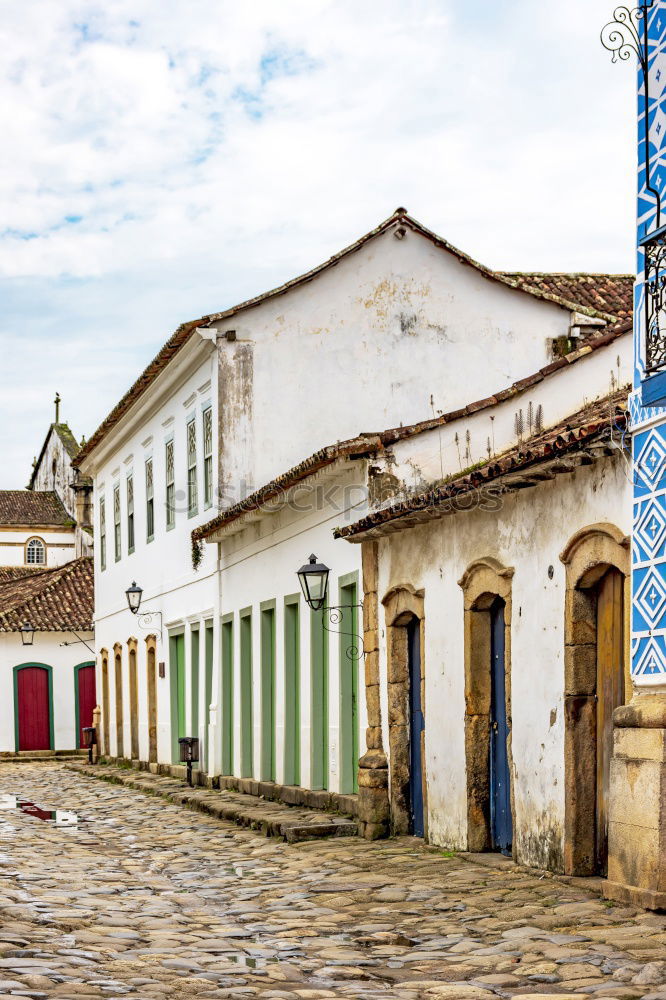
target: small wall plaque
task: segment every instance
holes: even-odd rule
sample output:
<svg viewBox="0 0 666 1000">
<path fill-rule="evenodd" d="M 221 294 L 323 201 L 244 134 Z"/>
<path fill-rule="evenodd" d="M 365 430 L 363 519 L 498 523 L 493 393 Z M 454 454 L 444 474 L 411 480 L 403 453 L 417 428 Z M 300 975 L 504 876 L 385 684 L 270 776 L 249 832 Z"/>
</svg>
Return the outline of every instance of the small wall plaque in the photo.
<svg viewBox="0 0 666 1000">
<path fill-rule="evenodd" d="M 165 662 L 161 660 L 158 664 L 158 674 L 160 678 L 165 678 L 166 674 L 165 666 Z"/>
</svg>

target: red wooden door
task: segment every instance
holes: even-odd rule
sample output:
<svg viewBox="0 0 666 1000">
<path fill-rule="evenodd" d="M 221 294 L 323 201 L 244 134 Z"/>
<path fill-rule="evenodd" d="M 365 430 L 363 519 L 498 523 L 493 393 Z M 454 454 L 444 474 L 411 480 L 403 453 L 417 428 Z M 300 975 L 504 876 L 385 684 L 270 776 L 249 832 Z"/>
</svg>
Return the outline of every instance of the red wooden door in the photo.
<svg viewBox="0 0 666 1000">
<path fill-rule="evenodd" d="M 87 665 L 79 668 L 77 672 L 78 704 L 78 716 L 79 728 L 77 736 L 79 748 L 85 746 L 82 729 L 93 725 L 93 713 L 96 703 L 95 665 Z"/>
<path fill-rule="evenodd" d="M 18 750 L 51 750 L 49 690 L 49 677 L 47 669 L 37 666 L 30 666 L 17 670 Z"/>
</svg>

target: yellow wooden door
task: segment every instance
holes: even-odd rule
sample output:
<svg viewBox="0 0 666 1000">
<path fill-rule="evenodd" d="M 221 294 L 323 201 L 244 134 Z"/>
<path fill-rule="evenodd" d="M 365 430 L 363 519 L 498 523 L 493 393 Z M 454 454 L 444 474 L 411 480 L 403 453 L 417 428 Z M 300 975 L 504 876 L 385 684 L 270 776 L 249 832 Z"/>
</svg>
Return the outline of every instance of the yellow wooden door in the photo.
<svg viewBox="0 0 666 1000">
<path fill-rule="evenodd" d="M 608 814 L 608 799 L 613 738 L 613 710 L 624 703 L 624 653 L 623 600 L 624 577 L 616 569 L 610 569 L 599 582 L 597 604 L 597 685 L 596 812 L 596 848 L 597 866 L 600 873 L 605 875 L 607 867 Z"/>
</svg>

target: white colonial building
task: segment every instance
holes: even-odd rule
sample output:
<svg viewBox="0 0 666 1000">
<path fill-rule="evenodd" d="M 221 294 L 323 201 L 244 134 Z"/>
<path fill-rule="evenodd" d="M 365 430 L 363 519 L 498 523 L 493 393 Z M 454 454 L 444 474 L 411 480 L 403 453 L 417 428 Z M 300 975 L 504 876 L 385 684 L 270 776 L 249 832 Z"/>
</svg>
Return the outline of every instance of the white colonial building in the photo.
<svg viewBox="0 0 666 1000">
<path fill-rule="evenodd" d="M 256 791 L 265 783 L 300 788 L 347 794 L 357 791 L 357 760 L 376 745 L 374 710 L 364 696 L 363 655 L 356 649 L 362 597 L 361 548 L 334 539 L 334 530 L 353 524 L 402 488 L 442 479 L 514 444 L 514 409 L 498 407 L 495 420 L 452 422 L 483 408 L 487 398 L 518 383 L 513 395 L 542 380 L 544 393 L 531 419 L 524 401 L 524 436 L 577 410 L 586 376 L 575 358 L 589 355 L 590 399 L 606 393 L 600 382 L 624 378 L 623 370 L 586 347 L 630 312 L 631 280 L 623 276 L 505 274 L 490 271 L 438 238 L 400 209 L 384 223 L 318 268 L 258 298 L 181 326 L 91 438 L 75 461 L 81 475 L 94 479 L 96 612 L 95 617 L 105 753 L 165 766 L 178 760 L 178 737 L 200 736 L 202 767 L 210 777 L 230 776 Z M 331 567 L 329 606 L 343 608 L 337 623 L 306 607 L 295 573 L 313 552 Z M 143 593 L 139 615 L 131 614 L 124 594 L 134 580 Z M 560 395 L 570 387 L 550 378 L 550 368 L 571 371 L 571 405 Z"/>
<path fill-rule="evenodd" d="M 7 696 L 0 706 L 0 753 L 73 751 L 83 746 L 82 727 L 91 726 L 96 702 L 92 623 L 93 611 L 93 583 L 90 484 L 75 473 L 71 462 L 80 448 L 67 424 L 60 421 L 60 399 L 57 395 L 55 421 L 50 426 L 26 490 L 0 490 L 0 679 Z"/>
</svg>

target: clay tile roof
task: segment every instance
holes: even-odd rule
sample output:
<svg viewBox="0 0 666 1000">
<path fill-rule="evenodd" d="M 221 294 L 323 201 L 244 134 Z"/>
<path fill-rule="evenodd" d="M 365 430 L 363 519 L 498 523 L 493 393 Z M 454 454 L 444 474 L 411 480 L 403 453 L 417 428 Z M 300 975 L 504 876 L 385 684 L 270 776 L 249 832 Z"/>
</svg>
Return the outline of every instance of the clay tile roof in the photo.
<svg viewBox="0 0 666 1000">
<path fill-rule="evenodd" d="M 13 579 L 0 580 L 0 632 L 14 632 L 19 630 L 24 622 L 28 622 L 38 631 L 91 631 L 93 627 L 94 597 L 93 558 L 85 557 L 67 563 L 60 567 L 32 572 Z"/>
<path fill-rule="evenodd" d="M 498 489 L 517 489 L 536 484 L 539 480 L 538 467 L 549 463 L 551 470 L 545 478 L 560 472 L 571 471 L 572 466 L 564 462 L 557 463 L 558 458 L 577 451 L 584 451 L 596 438 L 607 442 L 612 436 L 618 446 L 626 435 L 626 405 L 628 386 L 607 397 L 589 404 L 555 426 L 496 457 L 478 467 L 433 485 L 428 490 L 402 498 L 372 512 L 355 523 L 335 530 L 334 537 L 353 539 L 368 532 L 380 533 L 380 529 L 396 530 L 411 526 L 418 521 L 439 517 L 469 508 L 469 504 L 457 507 L 456 498 L 474 492 L 495 481 Z M 506 481 L 506 476 L 511 476 L 515 482 Z M 587 464 L 593 459 L 584 455 Z"/>
<path fill-rule="evenodd" d="M 67 526 L 72 524 L 71 518 L 56 493 L 52 491 L 8 490 L 0 490 L 0 525 L 5 526 L 19 525 L 24 526 Z"/>
<path fill-rule="evenodd" d="M 529 291 L 533 290 L 572 302 L 600 314 L 608 315 L 618 319 L 624 319 L 632 316 L 634 276 L 629 274 L 510 272 L 509 272 L 498 272 L 504 277 L 515 282 L 524 290 Z"/>
</svg>

